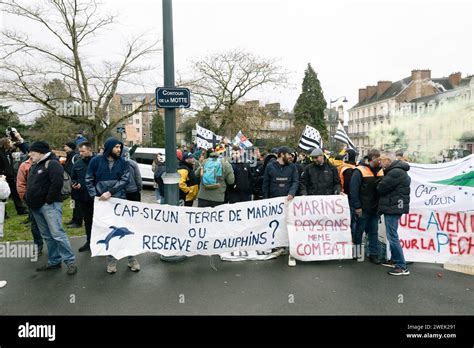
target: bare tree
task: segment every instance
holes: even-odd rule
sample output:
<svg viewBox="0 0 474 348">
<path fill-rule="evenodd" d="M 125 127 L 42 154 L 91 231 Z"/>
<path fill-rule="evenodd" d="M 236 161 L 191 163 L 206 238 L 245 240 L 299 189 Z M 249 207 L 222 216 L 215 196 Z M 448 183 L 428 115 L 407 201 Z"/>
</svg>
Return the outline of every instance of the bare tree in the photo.
<svg viewBox="0 0 474 348">
<path fill-rule="evenodd" d="M 94 142 L 97 146 L 103 143 L 104 137 L 108 132 L 129 117 L 141 111 L 155 100 L 149 101 L 111 121 L 108 113 L 109 105 L 117 91 L 118 85 L 125 82 L 131 83 L 139 74 L 155 69 L 143 64 L 143 59 L 159 51 L 158 41 L 150 42 L 137 38 L 131 40 L 126 46 L 122 56 L 118 62 L 110 61 L 94 62 L 85 52 L 84 46 L 89 45 L 107 28 L 115 22 L 115 16 L 101 14 L 100 5 L 96 0 L 47 0 L 34 4 L 34 2 L 25 3 L 17 0 L 0 0 L 0 11 L 9 15 L 16 16 L 33 24 L 44 34 L 49 36 L 47 42 L 38 42 L 28 35 L 17 30 L 4 30 L 0 35 L 0 88 L 7 98 L 22 102 L 34 103 L 44 110 L 89 128 L 94 136 Z M 69 113 L 59 112 L 58 108 L 64 99 L 51 95 L 42 87 L 54 79 L 60 79 L 66 87 L 69 95 L 67 100 L 78 105 L 91 105 L 93 109 L 93 117 Z"/>
<path fill-rule="evenodd" d="M 229 132 L 239 128 L 248 128 L 252 126 L 252 122 L 256 110 L 250 111 L 242 106 L 242 102 L 249 92 L 262 87 L 286 86 L 288 73 L 276 64 L 276 60 L 259 57 L 251 53 L 240 50 L 233 50 L 228 52 L 213 54 L 193 63 L 193 71 L 195 75 L 193 79 L 183 83 L 192 90 L 193 98 L 193 104 L 202 110 L 206 110 L 212 116 L 216 123 L 216 127 L 219 132 Z"/>
</svg>

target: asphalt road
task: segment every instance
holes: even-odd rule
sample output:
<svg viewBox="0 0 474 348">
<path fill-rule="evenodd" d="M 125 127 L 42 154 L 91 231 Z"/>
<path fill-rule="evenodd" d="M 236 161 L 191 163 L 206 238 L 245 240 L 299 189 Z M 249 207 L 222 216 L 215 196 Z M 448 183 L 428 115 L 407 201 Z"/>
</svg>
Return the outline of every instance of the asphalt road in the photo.
<svg viewBox="0 0 474 348">
<path fill-rule="evenodd" d="M 48 259 L 44 254 L 36 263 L 26 259 L 5 258 L 0 260 L 0 279 L 8 280 L 8 285 L 0 290 L 0 315 L 97 315 L 149 315 L 226 314 L 319 315 L 472 315 L 474 311 L 474 277 L 445 270 L 440 265 L 419 263 L 410 266 L 411 275 L 407 277 L 394 277 L 386 274 L 387 268 L 371 264 L 367 261 L 361 263 L 350 260 L 300 263 L 294 268 L 287 267 L 287 256 L 267 261 L 223 262 L 217 256 L 209 257 L 201 256 L 193 257 L 179 263 L 163 263 L 157 254 L 147 254 L 137 256 L 143 270 L 137 273 L 129 272 L 126 259 L 119 261 L 117 274 L 111 275 L 106 273 L 105 257 L 91 258 L 89 253 L 77 253 L 78 273 L 74 276 L 67 276 L 65 267 L 59 270 L 37 273 L 34 268 Z M 72 238 L 71 242 L 75 251 L 84 242 L 84 238 Z"/>
</svg>

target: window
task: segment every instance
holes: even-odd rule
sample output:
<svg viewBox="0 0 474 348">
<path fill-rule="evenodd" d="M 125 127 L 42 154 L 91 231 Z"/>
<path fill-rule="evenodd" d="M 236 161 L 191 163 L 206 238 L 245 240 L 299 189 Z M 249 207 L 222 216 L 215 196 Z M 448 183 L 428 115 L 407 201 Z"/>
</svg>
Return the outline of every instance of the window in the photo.
<svg viewBox="0 0 474 348">
<path fill-rule="evenodd" d="M 139 133 L 140 133 L 140 128 L 136 128 L 136 132 Z"/>
<path fill-rule="evenodd" d="M 135 119 L 135 124 L 140 124 L 140 119 Z"/>
<path fill-rule="evenodd" d="M 128 118 L 128 123 L 131 124 L 133 124 L 133 118 L 131 117 Z"/>
<path fill-rule="evenodd" d="M 132 104 L 125 104 L 123 105 L 122 106 L 122 111 L 123 111 L 127 112 L 132 111 Z"/>
</svg>

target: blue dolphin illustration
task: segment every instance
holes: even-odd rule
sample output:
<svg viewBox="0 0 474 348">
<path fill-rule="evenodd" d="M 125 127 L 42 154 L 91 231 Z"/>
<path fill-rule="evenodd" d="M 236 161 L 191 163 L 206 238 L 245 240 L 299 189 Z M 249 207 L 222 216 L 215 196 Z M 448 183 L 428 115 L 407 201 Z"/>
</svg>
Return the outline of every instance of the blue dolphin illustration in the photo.
<svg viewBox="0 0 474 348">
<path fill-rule="evenodd" d="M 108 250 L 109 244 L 111 240 L 115 237 L 119 237 L 119 239 L 120 239 L 127 235 L 131 235 L 135 233 L 132 232 L 124 227 L 120 227 L 110 226 L 109 228 L 113 229 L 112 230 L 107 236 L 104 240 L 100 240 L 95 244 L 102 244 L 100 243 L 106 244 L 106 250 Z"/>
</svg>

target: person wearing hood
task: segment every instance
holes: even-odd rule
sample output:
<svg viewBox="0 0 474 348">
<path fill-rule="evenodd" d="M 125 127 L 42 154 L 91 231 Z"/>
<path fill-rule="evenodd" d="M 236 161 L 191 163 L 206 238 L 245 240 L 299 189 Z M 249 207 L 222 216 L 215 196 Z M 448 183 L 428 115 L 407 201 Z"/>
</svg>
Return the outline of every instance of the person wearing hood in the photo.
<svg viewBox="0 0 474 348">
<path fill-rule="evenodd" d="M 126 160 L 129 165 L 130 175 L 130 179 L 126 187 L 126 198 L 127 200 L 140 202 L 141 200 L 142 179 L 140 171 L 137 162 L 130 158 L 129 149 L 128 147 L 124 146 L 124 149 L 122 153 L 122 157 Z"/>
<path fill-rule="evenodd" d="M 92 159 L 89 164 L 86 176 L 86 187 L 91 197 L 99 197 L 99 200 L 107 200 L 112 197 L 126 199 L 126 188 L 130 179 L 130 173 L 129 164 L 122 156 L 124 145 L 122 142 L 114 138 L 108 138 L 104 145 L 104 152 L 102 156 L 97 156 Z M 107 273 L 112 274 L 117 272 L 116 265 L 117 261 L 114 257 L 109 255 L 107 258 Z M 136 272 L 140 270 L 140 265 L 134 256 L 128 256 L 128 266 L 132 272 Z"/>
<path fill-rule="evenodd" d="M 406 276 L 410 274 L 409 270 L 407 269 L 402 247 L 401 247 L 398 234 L 398 226 L 401 215 L 409 213 L 410 191 L 411 180 L 408 174 L 410 167 L 408 163 L 402 160 L 396 160 L 395 154 L 388 152 L 381 153 L 381 164 L 384 169 L 384 175 L 377 185 L 377 189 L 379 196 L 378 213 L 384 217 L 387 238 L 389 242 L 391 254 L 391 259 L 381 264 L 394 269 L 387 273 L 395 276 L 401 275 Z"/>
<path fill-rule="evenodd" d="M 64 262 L 67 266 L 67 274 L 72 275 L 77 274 L 77 267 L 75 261 L 75 256 L 73 252 L 67 235 L 62 226 L 62 200 L 61 192 L 63 184 L 63 169 L 54 153 L 51 151 L 48 143 L 44 141 L 33 142 L 30 148 L 29 155 L 33 161 L 33 165 L 29 172 L 25 200 L 30 208 L 43 238 L 45 240 L 48 250 L 48 263 L 41 267 L 37 268 L 37 271 L 47 271 L 61 268 L 61 263 Z"/>
<path fill-rule="evenodd" d="M 85 244 L 79 248 L 79 252 L 89 251 L 90 247 L 91 231 L 93 219 L 94 202 L 94 198 L 90 196 L 87 190 L 85 180 L 88 167 L 92 159 L 95 157 L 92 151 L 92 146 L 88 141 L 80 143 L 79 150 L 80 159 L 75 162 L 72 168 L 72 173 L 71 177 L 72 183 L 72 190 L 71 195 L 74 200 L 79 203 L 79 208 L 84 219 L 85 230 L 87 239 Z"/>
<path fill-rule="evenodd" d="M 66 160 L 64 165 L 64 169 L 71 178 L 72 172 L 74 164 L 81 158 L 77 152 L 76 145 L 74 142 L 67 142 L 63 148 L 66 153 Z M 74 202 L 73 215 L 70 221 L 66 222 L 65 225 L 71 228 L 81 228 L 82 224 L 83 218 L 80 207 L 80 201 L 75 200 L 73 196 Z"/>
<path fill-rule="evenodd" d="M 181 177 L 178 185 L 179 187 L 179 196 L 180 200 L 184 202 L 184 206 L 191 207 L 198 194 L 199 188 L 199 180 L 196 176 L 194 172 L 194 166 L 195 158 L 192 152 L 183 152 L 182 159 L 179 163 L 177 171 Z"/>
</svg>

